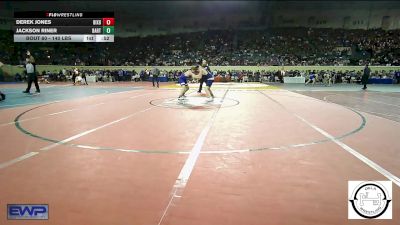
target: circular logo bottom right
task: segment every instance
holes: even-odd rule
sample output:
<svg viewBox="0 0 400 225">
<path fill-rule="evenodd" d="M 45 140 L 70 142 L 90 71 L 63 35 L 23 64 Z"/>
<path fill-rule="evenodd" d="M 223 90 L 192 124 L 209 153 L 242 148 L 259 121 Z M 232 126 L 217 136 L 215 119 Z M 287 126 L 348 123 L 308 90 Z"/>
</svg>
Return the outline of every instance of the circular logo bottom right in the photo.
<svg viewBox="0 0 400 225">
<path fill-rule="evenodd" d="M 391 205 L 392 185 L 391 181 L 349 181 L 349 194 L 352 193 L 349 197 L 349 219 L 392 219 Z"/>
</svg>

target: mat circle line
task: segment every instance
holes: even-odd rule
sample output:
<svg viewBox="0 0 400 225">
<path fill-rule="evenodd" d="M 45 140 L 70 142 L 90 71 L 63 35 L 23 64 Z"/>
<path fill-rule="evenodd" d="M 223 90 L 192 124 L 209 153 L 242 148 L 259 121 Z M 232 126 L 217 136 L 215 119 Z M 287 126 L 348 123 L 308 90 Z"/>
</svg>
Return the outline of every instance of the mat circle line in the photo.
<svg viewBox="0 0 400 225">
<path fill-rule="evenodd" d="M 163 150 L 153 150 L 131 149 L 126 149 L 110 147 L 94 146 L 85 145 L 81 144 L 66 143 L 50 138 L 41 136 L 33 133 L 23 128 L 19 122 L 19 119 L 24 115 L 29 112 L 39 108 L 58 103 L 59 102 L 52 102 L 46 104 L 40 105 L 25 111 L 19 114 L 14 120 L 16 128 L 23 133 L 29 136 L 45 141 L 61 145 L 63 145 L 85 149 L 97 150 L 116 151 L 136 153 L 155 154 L 189 154 L 190 150 L 185 151 Z M 256 152 L 270 150 L 281 150 L 286 149 L 303 147 L 332 141 L 330 138 L 326 138 L 324 139 L 318 140 L 305 143 L 293 144 L 289 144 L 281 146 L 275 147 L 265 147 L 242 149 L 222 150 L 218 150 L 202 151 L 201 154 L 224 154 L 235 153 L 252 152 Z M 361 122 L 359 126 L 355 129 L 342 135 L 333 137 L 334 140 L 339 140 L 354 134 L 360 131 L 365 127 L 366 123 L 366 118 L 362 114 L 351 108 L 345 106 L 341 106 L 357 114 L 361 118 Z M 315 99 L 308 99 L 314 101 L 319 101 L 321 100 Z"/>
<path fill-rule="evenodd" d="M 240 104 L 240 101 L 230 98 L 225 98 L 224 103 L 225 103 L 227 99 L 229 103 L 230 100 L 231 104 L 225 105 L 223 104 L 219 106 L 215 105 L 209 105 L 216 101 L 220 98 L 214 99 L 214 101 L 210 103 L 203 102 L 205 103 L 202 105 L 193 105 L 192 108 L 189 104 L 187 108 L 185 105 L 186 104 L 182 104 L 176 105 L 179 107 L 172 107 L 164 105 L 163 104 L 165 103 L 156 104 L 157 101 L 161 101 L 164 100 L 164 102 L 167 101 L 176 100 L 176 98 L 157 98 L 159 99 L 154 99 L 149 102 L 151 105 L 164 108 L 183 109 L 192 109 L 201 106 L 205 108 L 203 109 L 215 109 L 219 107 L 222 108 L 227 108 L 236 106 Z M 196 98 L 203 99 L 205 97 L 188 97 L 188 99 L 192 99 Z M 183 103 L 185 103 L 185 100 L 183 100 Z"/>
</svg>

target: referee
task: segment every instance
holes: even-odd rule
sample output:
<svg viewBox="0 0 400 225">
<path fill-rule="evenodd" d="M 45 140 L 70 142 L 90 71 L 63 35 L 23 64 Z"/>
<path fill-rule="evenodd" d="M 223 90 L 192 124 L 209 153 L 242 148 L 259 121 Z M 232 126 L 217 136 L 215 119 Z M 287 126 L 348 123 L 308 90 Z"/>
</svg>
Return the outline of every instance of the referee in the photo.
<svg viewBox="0 0 400 225">
<path fill-rule="evenodd" d="M 29 50 L 28 49 L 26 53 L 28 60 L 29 58 L 29 62 L 33 65 L 34 69 L 35 74 L 36 72 L 36 66 L 35 59 L 31 54 Z"/>
<path fill-rule="evenodd" d="M 35 69 L 33 64 L 30 60 L 30 58 L 27 58 L 26 61 L 26 68 L 28 80 L 28 85 L 25 91 L 22 92 L 25 93 L 30 93 L 30 89 L 33 81 L 35 83 L 36 91 L 36 93 L 40 93 L 40 90 L 38 82 L 38 78 L 36 74 Z"/>
<path fill-rule="evenodd" d="M 157 83 L 157 88 L 159 88 L 159 80 L 160 70 L 156 67 L 155 66 L 151 72 L 152 74 L 152 83 L 154 88 L 155 86 L 155 80 Z"/>
<path fill-rule="evenodd" d="M 368 64 L 366 64 L 364 69 L 363 72 L 362 78 L 361 81 L 363 85 L 364 85 L 362 89 L 365 90 L 367 89 L 368 80 L 370 76 L 371 71 L 369 67 L 368 68 Z"/>
</svg>

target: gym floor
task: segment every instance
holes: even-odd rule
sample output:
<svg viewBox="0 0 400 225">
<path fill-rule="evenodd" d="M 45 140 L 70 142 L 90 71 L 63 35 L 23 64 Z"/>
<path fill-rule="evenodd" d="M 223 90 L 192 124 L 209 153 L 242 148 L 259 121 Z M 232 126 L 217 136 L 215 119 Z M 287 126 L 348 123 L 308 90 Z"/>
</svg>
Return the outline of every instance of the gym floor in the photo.
<svg viewBox="0 0 400 225">
<path fill-rule="evenodd" d="M 198 94 L 195 84 L 190 88 L 187 99 L 182 102 L 176 100 L 180 88 L 172 84 L 161 84 L 161 88 L 153 88 L 149 82 L 132 83 L 99 83 L 86 86 L 73 86 L 62 83 L 41 85 L 41 95 L 23 95 L 25 84 L 0 84 L 0 89 L 8 98 L 0 103 L 0 205 L 41 203 L 49 205 L 49 221 L 28 221 L 34 224 L 75 225 L 127 225 L 208 225 L 252 225 L 389 224 L 400 224 L 400 151 L 399 147 L 400 127 L 400 86 L 370 85 L 367 91 L 361 91 L 360 86 L 347 84 L 330 87 L 319 86 L 287 85 L 270 86 L 259 84 L 217 84 L 212 87 L 217 98 L 208 104 L 204 94 Z M 393 184 L 393 220 L 348 220 L 348 180 L 391 180 Z M 6 210 L 0 210 L 0 224 L 27 224 L 27 221 L 7 220 Z"/>
</svg>

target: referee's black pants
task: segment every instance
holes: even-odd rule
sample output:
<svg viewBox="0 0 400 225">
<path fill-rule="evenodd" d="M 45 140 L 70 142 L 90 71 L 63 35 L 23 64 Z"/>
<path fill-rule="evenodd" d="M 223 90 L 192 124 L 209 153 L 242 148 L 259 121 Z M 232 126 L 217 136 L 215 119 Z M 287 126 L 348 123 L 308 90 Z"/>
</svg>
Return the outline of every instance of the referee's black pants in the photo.
<svg viewBox="0 0 400 225">
<path fill-rule="evenodd" d="M 39 87 L 37 75 L 34 73 L 28 73 L 28 85 L 26 91 L 27 92 L 29 92 L 32 84 L 32 82 L 34 82 L 36 89 L 37 92 L 40 92 L 40 88 Z"/>
</svg>

